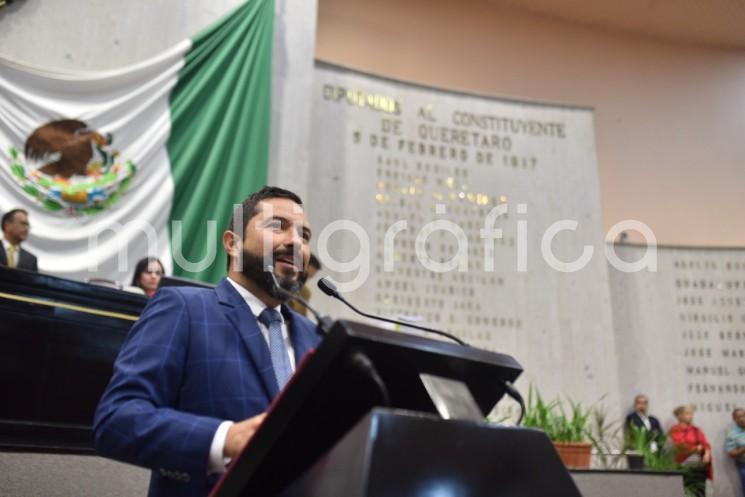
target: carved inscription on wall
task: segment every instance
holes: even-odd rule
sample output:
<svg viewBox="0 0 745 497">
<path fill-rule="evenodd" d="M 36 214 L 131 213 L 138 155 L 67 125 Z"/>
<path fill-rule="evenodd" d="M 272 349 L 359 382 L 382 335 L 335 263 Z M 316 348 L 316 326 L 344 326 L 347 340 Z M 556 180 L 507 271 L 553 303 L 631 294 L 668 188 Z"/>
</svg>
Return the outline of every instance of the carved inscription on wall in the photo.
<svg viewBox="0 0 745 497">
<path fill-rule="evenodd" d="M 674 258 L 677 327 L 681 345 L 686 389 L 691 403 L 702 413 L 730 413 L 736 406 L 741 405 L 745 392 L 745 259 L 734 252 L 725 252 L 715 259 L 702 253 L 691 252 L 688 256 L 681 254 Z"/>
<path fill-rule="evenodd" d="M 325 263 L 325 271 L 338 283 L 349 283 L 368 269 L 368 274 L 346 295 L 361 307 L 383 316 L 402 318 L 454 333 L 477 347 L 514 355 L 526 369 L 522 382 L 537 381 L 548 396 L 560 392 L 593 402 L 605 395 L 612 403 L 617 387 L 607 268 L 604 257 L 591 109 L 496 99 L 434 89 L 383 79 L 321 64 L 316 67 L 310 212 L 316 231 L 344 219 L 361 228 L 315 238 L 328 241 L 328 257 L 348 264 Z M 577 222 L 572 229 L 565 229 L 549 240 L 552 253 L 560 261 L 576 261 L 589 245 L 596 256 L 577 272 L 559 272 L 548 264 L 540 249 L 547 228 L 562 219 Z M 354 317 L 344 309 L 333 308 L 334 316 Z M 359 248 L 368 245 L 370 256 L 359 258 Z"/>
</svg>

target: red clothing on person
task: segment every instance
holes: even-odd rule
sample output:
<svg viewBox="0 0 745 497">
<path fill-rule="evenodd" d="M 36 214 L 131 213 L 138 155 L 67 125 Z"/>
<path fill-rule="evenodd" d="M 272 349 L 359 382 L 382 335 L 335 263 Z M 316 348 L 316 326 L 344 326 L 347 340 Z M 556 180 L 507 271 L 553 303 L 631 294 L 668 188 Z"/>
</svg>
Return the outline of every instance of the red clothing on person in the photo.
<svg viewBox="0 0 745 497">
<path fill-rule="evenodd" d="M 687 459 L 692 454 L 696 452 L 699 445 L 700 445 L 711 454 L 711 445 L 701 429 L 693 425 L 688 425 L 680 423 L 673 426 L 670 430 L 669 434 L 671 439 L 677 450 L 676 462 L 681 463 Z M 713 467 L 710 459 L 709 463 L 705 464 L 706 475 L 709 480 L 713 480 Z"/>
</svg>

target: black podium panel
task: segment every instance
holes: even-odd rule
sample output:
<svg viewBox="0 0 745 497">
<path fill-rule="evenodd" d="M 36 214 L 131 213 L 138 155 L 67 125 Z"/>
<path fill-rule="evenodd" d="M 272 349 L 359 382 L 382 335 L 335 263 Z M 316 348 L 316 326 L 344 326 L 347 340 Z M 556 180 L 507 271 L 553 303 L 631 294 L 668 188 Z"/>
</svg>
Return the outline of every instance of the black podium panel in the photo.
<svg viewBox="0 0 745 497">
<path fill-rule="evenodd" d="M 0 386 L 5 400 L 0 403 L 0 448 L 7 450 L 23 450 L 73 452 L 93 452 L 91 444 L 91 427 L 96 405 L 111 376 L 113 363 L 128 331 L 148 301 L 142 296 L 33 272 L 11 269 L 0 266 Z"/>
<path fill-rule="evenodd" d="M 282 497 L 581 497 L 580 493 L 549 440 L 543 432 L 531 429 L 500 427 L 465 421 L 442 420 L 430 415 L 376 408 L 367 415 L 332 449 L 282 493 Z"/>
<path fill-rule="evenodd" d="M 433 414 L 437 412 L 418 375 L 424 373 L 462 381 L 467 385 L 477 403 L 486 415 L 504 394 L 503 380 L 514 381 L 522 371 L 521 366 L 510 356 L 345 321 L 338 321 L 317 349 L 301 366 L 270 409 L 268 416 L 243 453 L 220 482 L 213 493 L 221 497 L 246 496 L 274 496 L 298 477 L 339 440 L 374 407 L 383 405 Z M 359 364 L 361 355 L 370 364 L 387 388 L 388 400 L 366 369 Z"/>
</svg>

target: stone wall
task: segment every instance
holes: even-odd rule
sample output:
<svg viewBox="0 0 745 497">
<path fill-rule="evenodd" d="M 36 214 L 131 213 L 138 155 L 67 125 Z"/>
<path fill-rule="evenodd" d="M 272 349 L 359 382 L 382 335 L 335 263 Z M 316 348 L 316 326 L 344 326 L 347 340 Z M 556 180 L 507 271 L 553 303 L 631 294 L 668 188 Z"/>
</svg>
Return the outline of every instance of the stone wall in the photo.
<svg viewBox="0 0 745 497">
<path fill-rule="evenodd" d="M 678 405 L 691 404 L 696 408 L 694 423 L 702 428 L 712 444 L 714 458 L 716 495 L 727 496 L 736 494 L 739 487 L 733 463 L 724 450 L 724 439 L 732 424 L 731 412 L 736 406 L 745 406 L 745 249 L 718 249 L 659 247 L 657 251 L 658 272 L 625 273 L 611 267 L 609 271 L 618 357 L 620 393 L 630 411 L 632 398 L 639 393 L 649 395 L 651 412 L 658 416 L 666 430 L 676 422 L 671 412 Z M 646 251 L 645 247 L 620 245 L 614 248 L 624 260 L 638 260 Z"/>
</svg>

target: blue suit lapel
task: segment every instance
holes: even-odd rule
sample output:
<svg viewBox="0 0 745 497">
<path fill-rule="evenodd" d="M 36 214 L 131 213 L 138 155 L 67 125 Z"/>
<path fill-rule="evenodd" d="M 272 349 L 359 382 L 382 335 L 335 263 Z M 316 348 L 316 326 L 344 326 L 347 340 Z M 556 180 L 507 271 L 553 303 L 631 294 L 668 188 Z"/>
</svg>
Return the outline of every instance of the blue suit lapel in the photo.
<svg viewBox="0 0 745 497">
<path fill-rule="evenodd" d="M 239 334 L 258 372 L 263 386 L 270 399 L 274 399 L 279 391 L 277 381 L 275 377 L 268 346 L 248 305 L 225 277 L 215 289 L 220 303 L 223 307 L 226 316 Z"/>
</svg>

